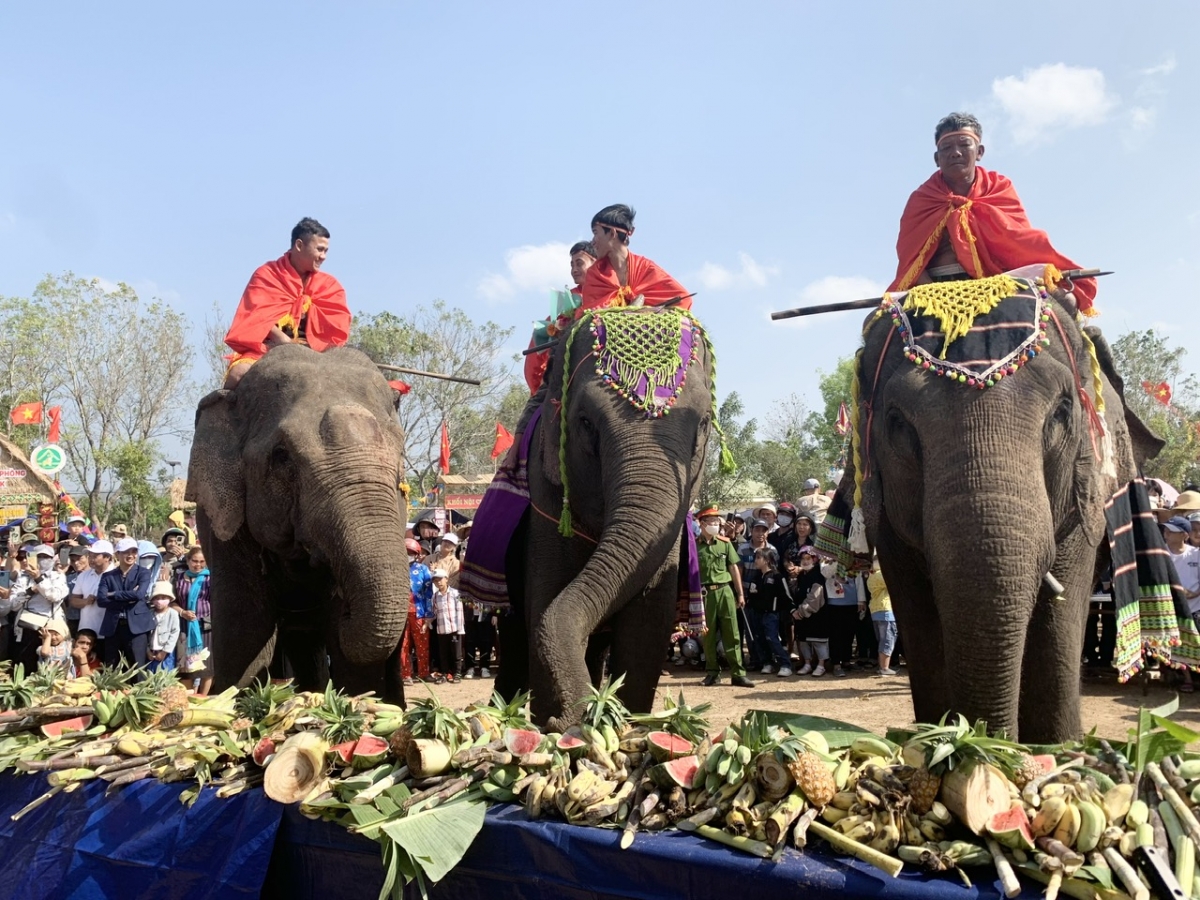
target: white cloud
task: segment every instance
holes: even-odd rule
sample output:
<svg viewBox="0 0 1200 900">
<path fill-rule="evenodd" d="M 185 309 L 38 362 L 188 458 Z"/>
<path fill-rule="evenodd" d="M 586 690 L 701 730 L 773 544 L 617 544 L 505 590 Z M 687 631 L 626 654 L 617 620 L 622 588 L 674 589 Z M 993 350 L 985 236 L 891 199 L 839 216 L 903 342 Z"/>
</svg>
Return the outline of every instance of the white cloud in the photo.
<svg viewBox="0 0 1200 900">
<path fill-rule="evenodd" d="M 707 262 L 700 269 L 697 279 L 702 287 L 711 291 L 727 290 L 732 288 L 747 289 L 765 287 L 770 280 L 779 275 L 780 271 L 778 267 L 762 265 L 745 252 L 740 252 L 739 259 L 741 266 L 740 270 L 735 271 L 715 263 Z"/>
<path fill-rule="evenodd" d="M 1169 54 L 1162 63 L 1140 70 L 1143 76 L 1154 76 L 1171 74 L 1175 69 L 1177 64 L 1174 54 Z"/>
<path fill-rule="evenodd" d="M 106 294 L 112 294 L 118 292 L 120 289 L 120 284 L 99 276 L 95 276 L 93 279 Z"/>
<path fill-rule="evenodd" d="M 1130 126 L 1136 131 L 1144 130 L 1153 126 L 1157 117 L 1157 109 L 1153 107 L 1146 107 L 1134 106 L 1129 111 L 1129 116 Z"/>
<path fill-rule="evenodd" d="M 505 252 L 505 270 L 504 274 L 488 273 L 480 280 L 477 289 L 484 298 L 492 302 L 505 302 L 520 291 L 551 290 L 562 286 L 569 280 L 569 243 L 551 242 L 540 245 L 524 245 Z"/>
<path fill-rule="evenodd" d="M 864 276 L 827 276 L 807 284 L 799 293 L 796 306 L 801 307 L 823 305 L 867 298 L 882 297 L 886 285 Z M 805 324 L 813 320 L 804 317 L 798 317 L 781 321 L 794 326 Z"/>
<path fill-rule="evenodd" d="M 1053 139 L 1061 130 L 1103 124 L 1119 103 L 1119 99 L 1107 90 L 1103 73 L 1099 69 L 1072 67 L 1060 62 L 1025 71 L 1019 76 L 1008 76 L 993 80 L 992 95 L 1008 116 L 1015 140 L 1019 143 L 1033 144 Z"/>
</svg>

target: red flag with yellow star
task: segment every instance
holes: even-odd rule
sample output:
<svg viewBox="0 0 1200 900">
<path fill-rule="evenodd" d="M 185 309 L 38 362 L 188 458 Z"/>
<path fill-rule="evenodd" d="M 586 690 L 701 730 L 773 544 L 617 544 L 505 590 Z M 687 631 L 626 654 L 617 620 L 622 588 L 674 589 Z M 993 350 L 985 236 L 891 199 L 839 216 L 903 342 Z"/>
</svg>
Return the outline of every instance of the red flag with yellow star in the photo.
<svg viewBox="0 0 1200 900">
<path fill-rule="evenodd" d="M 11 419 L 14 425 L 42 424 L 43 416 L 43 402 L 28 403 L 21 404 L 13 408 L 11 412 Z"/>
</svg>

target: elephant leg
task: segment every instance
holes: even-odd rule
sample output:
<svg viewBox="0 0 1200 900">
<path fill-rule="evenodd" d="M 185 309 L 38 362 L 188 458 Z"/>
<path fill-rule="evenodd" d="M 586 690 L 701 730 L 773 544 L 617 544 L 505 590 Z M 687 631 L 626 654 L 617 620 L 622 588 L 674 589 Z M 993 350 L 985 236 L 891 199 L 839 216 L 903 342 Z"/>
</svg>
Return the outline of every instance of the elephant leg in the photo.
<svg viewBox="0 0 1200 900">
<path fill-rule="evenodd" d="M 605 664 L 609 659 L 609 653 L 613 643 L 613 634 L 610 625 L 595 632 L 589 637 L 585 654 L 585 661 L 591 682 L 594 686 L 598 687 L 602 684 L 605 672 Z"/>
<path fill-rule="evenodd" d="M 1019 739 L 1024 742 L 1055 743 L 1078 738 L 1081 730 L 1080 667 L 1093 572 L 1091 560 L 1092 551 L 1081 537 L 1059 545 L 1052 571 L 1064 588 L 1063 600 L 1053 599 L 1044 586 L 1039 595 L 1028 628 L 1021 670 L 1021 696 L 1018 713 Z"/>
<path fill-rule="evenodd" d="M 497 618 L 496 646 L 499 664 L 494 689 L 507 701 L 511 701 L 517 693 L 529 687 L 529 641 L 526 617 L 527 563 L 526 556 L 530 524 L 527 510 L 510 539 L 505 561 L 505 570 L 510 602 L 509 614 Z M 480 664 L 486 667 L 486 659 Z"/>
<path fill-rule="evenodd" d="M 673 565 L 664 569 L 656 583 L 624 606 L 612 619 L 613 637 L 609 668 L 611 679 L 624 674 L 625 680 L 618 696 L 633 713 L 646 713 L 652 710 L 676 612 L 678 593 L 678 567 Z"/>
<path fill-rule="evenodd" d="M 912 548 L 903 543 L 885 521 L 881 524 L 877 548 L 881 565 L 885 573 L 899 632 L 903 638 L 916 722 L 937 722 L 952 705 L 947 676 L 943 639 L 943 625 L 934 599 L 933 588 L 923 563 Z"/>
<path fill-rule="evenodd" d="M 246 687 L 259 677 L 265 678 L 276 644 L 276 591 L 264 573 L 258 545 L 251 540 L 244 527 L 229 543 L 212 537 L 206 518 L 200 518 L 201 533 L 212 576 L 212 593 L 215 598 L 212 613 L 212 631 L 214 683 L 212 690 L 218 692 L 231 686 Z"/>
</svg>

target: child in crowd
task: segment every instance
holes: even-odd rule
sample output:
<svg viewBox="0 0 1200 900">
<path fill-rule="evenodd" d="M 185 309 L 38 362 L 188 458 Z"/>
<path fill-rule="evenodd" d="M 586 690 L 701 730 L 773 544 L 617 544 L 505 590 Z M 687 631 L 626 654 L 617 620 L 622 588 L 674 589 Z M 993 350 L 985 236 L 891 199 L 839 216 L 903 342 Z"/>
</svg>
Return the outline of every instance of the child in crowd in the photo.
<svg viewBox="0 0 1200 900">
<path fill-rule="evenodd" d="M 71 654 L 75 672 L 77 677 L 85 677 L 104 666 L 102 659 L 96 651 L 97 634 L 91 629 L 81 629 L 74 640 Z"/>
<path fill-rule="evenodd" d="M 791 605 L 789 597 L 783 586 L 783 579 L 776 567 L 777 556 L 774 547 L 768 546 L 754 551 L 753 566 L 746 584 L 747 604 L 753 628 L 752 639 L 757 648 L 757 657 L 762 663 L 761 673 L 770 674 L 777 668 L 779 677 L 792 676 L 791 659 L 781 642 L 779 623 L 781 617 L 791 614 Z M 775 669 L 771 664 L 773 658 L 775 662 Z"/>
<path fill-rule="evenodd" d="M 69 638 L 69 629 L 64 619 L 50 619 L 39 631 L 41 643 L 37 650 L 38 663 L 61 666 L 70 678 L 76 677 L 72 662 L 72 643 Z"/>
<path fill-rule="evenodd" d="M 432 613 L 430 603 L 432 587 L 430 573 L 427 567 L 420 561 L 425 554 L 419 542 L 409 537 L 405 542 L 410 568 L 410 590 L 408 615 L 401 643 L 400 667 L 404 685 L 412 685 L 414 676 L 419 680 L 430 679 L 429 623 Z"/>
<path fill-rule="evenodd" d="M 149 670 L 156 671 L 163 669 L 173 671 L 177 668 L 175 652 L 180 635 L 179 613 L 171 606 L 175 599 L 174 589 L 169 581 L 159 581 L 154 584 L 151 590 L 150 602 L 154 611 L 155 625 L 150 635 L 148 654 Z"/>
<path fill-rule="evenodd" d="M 891 657 L 895 649 L 898 633 L 897 626 L 892 610 L 887 586 L 880 569 L 878 557 L 876 557 L 871 573 L 867 580 L 867 585 L 870 595 L 870 613 L 878 648 L 878 675 L 883 676 L 895 676 L 898 672 L 891 668 Z"/>
<path fill-rule="evenodd" d="M 438 569 L 432 572 L 433 589 L 432 602 L 439 643 L 439 657 L 445 670 L 445 678 L 448 683 L 455 683 L 461 675 L 462 659 L 462 636 L 465 632 L 465 626 L 463 606 L 458 591 L 449 586 L 449 576 L 445 571 Z"/>
<path fill-rule="evenodd" d="M 795 581 L 801 587 L 808 586 L 793 613 L 803 664 L 797 674 L 802 675 L 810 674 L 814 677 L 822 677 L 826 672 L 826 664 L 829 659 L 829 618 L 824 585 L 826 580 L 818 568 L 816 553 L 810 546 L 800 547 L 797 566 L 799 574 Z"/>
</svg>

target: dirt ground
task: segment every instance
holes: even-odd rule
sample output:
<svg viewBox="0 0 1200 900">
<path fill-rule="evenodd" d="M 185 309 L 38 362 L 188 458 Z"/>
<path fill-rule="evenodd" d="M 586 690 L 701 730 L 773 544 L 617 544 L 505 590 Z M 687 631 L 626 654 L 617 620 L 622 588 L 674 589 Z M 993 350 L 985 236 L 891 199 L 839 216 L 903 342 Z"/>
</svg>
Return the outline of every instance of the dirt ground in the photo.
<svg viewBox="0 0 1200 900">
<path fill-rule="evenodd" d="M 702 686 L 703 670 L 669 665 L 660 682 L 659 698 L 666 690 L 676 694 L 682 689 L 689 704 L 712 702 L 709 720 L 715 727 L 740 718 L 745 711 L 753 708 L 806 714 L 838 719 L 883 735 L 889 726 L 903 726 L 913 721 L 906 669 L 900 668 L 898 677 L 877 677 L 873 670 L 850 669 L 846 678 L 799 676 L 780 678 L 774 675 L 751 674 L 756 686 L 750 689 L 732 688 L 726 672 L 722 684 L 708 688 Z M 1083 677 L 1083 726 L 1086 731 L 1097 725 L 1100 735 L 1123 739 L 1136 720 L 1139 707 L 1157 708 L 1175 696 L 1175 690 L 1157 679 L 1149 682 L 1144 696 L 1141 677 L 1125 685 L 1118 685 L 1115 676 L 1088 676 Z M 456 708 L 490 696 L 492 681 L 477 679 L 433 687 L 442 701 Z M 1180 694 L 1180 709 L 1171 719 L 1200 731 L 1200 694 Z M 423 688 L 419 685 L 407 689 L 409 698 L 422 696 Z"/>
</svg>

